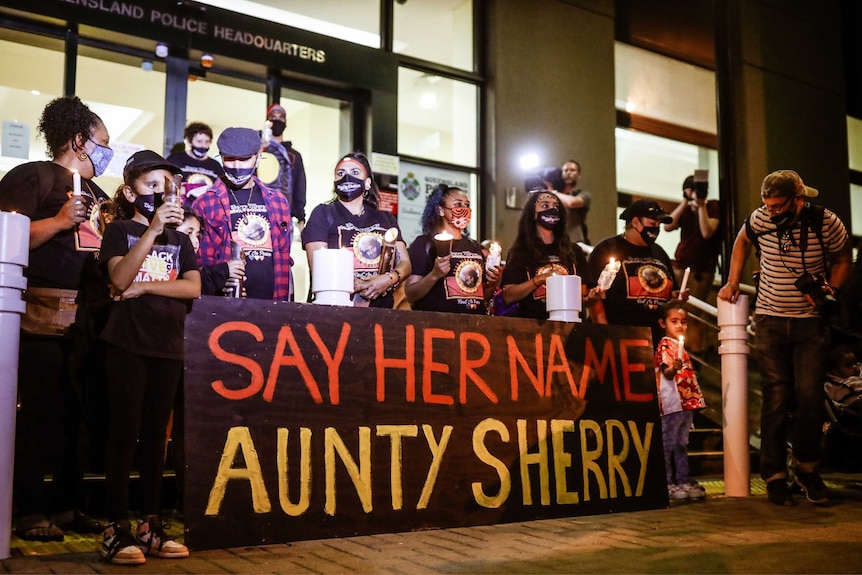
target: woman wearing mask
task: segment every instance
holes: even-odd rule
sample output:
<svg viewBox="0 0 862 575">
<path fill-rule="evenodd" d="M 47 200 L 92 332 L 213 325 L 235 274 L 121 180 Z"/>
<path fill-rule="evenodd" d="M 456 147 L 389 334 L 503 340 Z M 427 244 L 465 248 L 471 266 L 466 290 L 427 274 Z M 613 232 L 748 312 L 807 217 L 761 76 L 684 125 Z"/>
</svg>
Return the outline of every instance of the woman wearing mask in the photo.
<svg viewBox="0 0 862 575">
<path fill-rule="evenodd" d="M 109 145 L 109 134 L 102 120 L 77 97 L 61 97 L 50 102 L 43 111 L 37 127 L 45 139 L 51 160 L 26 163 L 11 169 L 0 182 L 0 210 L 20 212 L 30 218 L 28 284 L 24 298 L 27 302 L 26 315 L 21 318 L 21 332 L 18 389 L 20 404 L 16 422 L 16 455 L 13 493 L 18 514 L 17 534 L 24 539 L 40 541 L 63 540 L 64 534 L 60 526 L 80 532 L 97 532 L 102 525 L 73 510 L 78 507 L 80 474 L 75 452 L 79 422 L 66 367 L 70 342 L 69 327 L 75 316 L 76 300 L 81 272 L 87 255 L 99 250 L 104 226 L 100 207 L 109 197 L 91 180 L 105 171 L 113 155 Z M 45 474 L 54 472 L 49 493 L 43 480 Z"/>
<path fill-rule="evenodd" d="M 354 256 L 354 306 L 392 308 L 394 303 L 393 291 L 401 281 L 409 276 L 411 268 L 408 252 L 393 214 L 377 210 L 379 194 L 369 162 L 364 154 L 356 152 L 345 156 L 337 164 L 334 173 L 334 188 L 335 198 L 330 202 L 318 205 L 312 212 L 302 233 L 302 242 L 307 254 L 310 272 L 312 268 L 314 251 L 325 248 L 351 250 Z M 378 272 L 378 264 L 385 233 L 393 227 L 396 231 L 394 266 L 391 271 Z"/>
<path fill-rule="evenodd" d="M 589 309 L 590 318 L 597 323 L 607 323 L 599 293 L 583 252 L 579 246 L 571 242 L 566 231 L 566 212 L 560 208 L 560 201 L 551 191 L 539 190 L 531 193 L 524 207 L 519 221 L 518 234 L 510 250 L 500 283 L 503 293 L 503 300 L 506 305 L 520 303 L 516 316 L 547 320 L 549 314 L 546 308 L 546 279 L 553 275 L 579 275 L 581 279 L 585 308 Z"/>
<path fill-rule="evenodd" d="M 412 272 L 405 282 L 405 295 L 414 310 L 436 311 L 459 313 L 485 314 L 487 309 L 486 303 L 492 296 L 499 277 L 499 268 L 485 269 L 485 259 L 480 244 L 465 235 L 471 216 L 470 200 L 462 189 L 440 184 L 428 198 L 421 220 L 423 233 L 414 240 L 409 249 Z M 453 238 L 446 254 L 439 254 L 434 236 L 442 232 L 448 233 Z"/>
</svg>

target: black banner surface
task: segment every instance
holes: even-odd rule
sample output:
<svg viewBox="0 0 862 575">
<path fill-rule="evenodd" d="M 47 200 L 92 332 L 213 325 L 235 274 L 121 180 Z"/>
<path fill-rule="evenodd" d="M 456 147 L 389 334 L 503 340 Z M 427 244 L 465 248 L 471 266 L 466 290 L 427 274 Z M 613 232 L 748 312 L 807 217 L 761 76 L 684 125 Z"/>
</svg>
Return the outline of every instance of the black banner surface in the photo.
<svg viewBox="0 0 862 575">
<path fill-rule="evenodd" d="M 196 303 L 187 321 L 185 399 L 187 466 L 185 497 L 186 544 L 197 550 L 320 538 L 660 508 L 668 505 L 649 329 L 435 313 L 351 308 L 205 297 Z"/>
</svg>

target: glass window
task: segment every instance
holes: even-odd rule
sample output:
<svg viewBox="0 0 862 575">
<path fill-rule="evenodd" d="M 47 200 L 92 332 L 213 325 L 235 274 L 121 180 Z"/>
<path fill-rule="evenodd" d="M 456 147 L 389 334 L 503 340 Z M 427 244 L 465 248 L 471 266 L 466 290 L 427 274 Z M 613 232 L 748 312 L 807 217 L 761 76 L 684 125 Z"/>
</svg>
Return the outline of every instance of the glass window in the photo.
<svg viewBox="0 0 862 575">
<path fill-rule="evenodd" d="M 0 119 L 3 123 L 1 138 L 2 144 L 2 154 L 0 158 L 0 178 L 15 166 L 26 162 L 47 159 L 44 139 L 38 138 L 37 125 L 43 110 L 49 102 L 63 93 L 62 83 L 64 59 L 62 42 L 1 29 L 0 31 L 0 100 L 3 104 Z M 44 47 L 35 47 L 36 43 Z"/>
<path fill-rule="evenodd" d="M 849 157 L 849 169 L 862 172 L 862 119 L 853 118 L 848 116 L 847 119 Z"/>
<path fill-rule="evenodd" d="M 164 145 L 165 73 L 145 66 L 131 58 L 100 50 L 82 47 L 77 60 L 76 93 L 97 114 L 101 117 L 108 130 L 114 157 L 105 174 L 96 179 L 97 184 L 107 193 L 112 195 L 122 183 L 122 172 L 126 159 L 133 153 L 141 149 L 150 149 L 162 154 Z"/>
<path fill-rule="evenodd" d="M 850 231 L 853 236 L 862 236 L 862 185 L 850 184 L 851 222 L 845 222 L 845 224 L 849 224 L 847 227 L 851 228 Z"/>
<path fill-rule="evenodd" d="M 394 52 L 466 70 L 473 70 L 473 0 L 412 0 L 408 2 L 396 1 L 394 12 L 393 48 Z"/>
<path fill-rule="evenodd" d="M 399 72 L 398 123 L 398 150 L 400 154 L 471 167 L 477 166 L 478 88 L 473 84 L 444 78 L 430 73 L 401 68 Z"/>
<path fill-rule="evenodd" d="M 635 114 L 713 134 L 717 133 L 715 78 L 713 71 L 685 63 L 629 45 L 617 42 L 615 46 L 615 92 L 616 108 Z"/>
<path fill-rule="evenodd" d="M 339 0 L 316 0 L 312 2 L 305 0 L 200 0 L 201 3 L 282 24 L 374 48 L 380 48 L 380 0 L 353 0 L 346 2 Z"/>
<path fill-rule="evenodd" d="M 695 169 L 709 169 L 709 199 L 718 199 L 718 154 L 716 150 L 696 146 L 640 132 L 618 128 L 615 130 L 616 150 L 616 178 L 619 192 L 640 196 L 648 196 L 667 203 L 665 207 L 669 211 L 682 200 L 682 184 L 686 177 L 693 174 Z M 673 254 L 679 241 L 679 230 L 671 232 L 662 231 L 659 235 L 658 242 L 669 254 Z M 617 219 L 618 233 L 624 230 L 624 221 Z"/>
</svg>

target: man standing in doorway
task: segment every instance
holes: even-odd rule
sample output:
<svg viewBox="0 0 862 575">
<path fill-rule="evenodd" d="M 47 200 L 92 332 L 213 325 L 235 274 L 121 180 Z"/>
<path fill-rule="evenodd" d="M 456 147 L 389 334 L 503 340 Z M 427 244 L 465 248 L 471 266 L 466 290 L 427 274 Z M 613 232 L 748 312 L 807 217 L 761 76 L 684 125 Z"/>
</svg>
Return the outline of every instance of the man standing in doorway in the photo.
<svg viewBox="0 0 862 575">
<path fill-rule="evenodd" d="M 587 232 L 586 219 L 591 203 L 591 194 L 587 191 L 578 188 L 578 182 L 581 172 L 580 164 L 574 160 L 567 160 L 561 168 L 564 185 L 563 189 L 555 192 L 563 207 L 567 209 L 568 231 L 572 242 L 590 243 Z"/>
<path fill-rule="evenodd" d="M 196 198 L 211 186 L 223 173 L 223 169 L 220 163 L 208 155 L 213 135 L 212 130 L 209 125 L 199 122 L 192 122 L 184 129 L 184 140 L 189 149 L 170 154 L 167 158 L 167 162 L 179 168 L 183 175 L 183 186 L 186 205 L 191 205 Z"/>
<path fill-rule="evenodd" d="M 244 288 L 247 297 L 257 299 L 270 299 L 286 301 L 292 299 L 292 288 L 290 248 L 292 239 L 292 230 L 290 210 L 287 200 L 279 192 L 267 188 L 254 174 L 261 156 L 261 139 L 257 131 L 247 128 L 230 127 L 224 130 L 219 137 L 217 143 L 224 166 L 224 176 L 196 200 L 192 208 L 201 223 L 199 265 L 212 265 L 231 260 L 231 243 L 237 243 L 243 250 L 246 260 Z"/>
<path fill-rule="evenodd" d="M 804 185 L 799 175 L 793 170 L 779 170 L 766 176 L 760 191 L 762 206 L 752 212 L 738 232 L 732 252 L 727 283 L 719 290 L 718 297 L 731 302 L 737 302 L 742 269 L 753 245 L 760 260 L 760 273 L 754 319 L 762 392 L 760 473 L 766 484 L 769 501 L 777 505 L 795 505 L 788 482 L 787 449 L 791 444 L 796 468 L 795 480 L 812 503 L 827 503 L 831 494 L 819 475 L 824 402 L 824 358 L 829 345 L 829 330 L 818 301 L 823 301 L 828 287 L 822 283 L 826 277 L 834 290 L 840 288 L 852 272 L 851 249 L 846 230 L 840 219 L 830 210 L 808 203 L 805 197 L 817 197 L 818 191 Z"/>
<path fill-rule="evenodd" d="M 279 191 L 288 201 L 291 213 L 301 227 L 305 221 L 306 187 L 306 175 L 301 154 L 292 147 L 292 142 L 283 140 L 283 135 L 286 128 L 286 111 L 280 104 L 274 103 L 268 108 L 266 117 L 269 127 L 270 134 L 264 134 L 264 153 L 258 173 L 258 177 L 270 188 Z"/>
</svg>

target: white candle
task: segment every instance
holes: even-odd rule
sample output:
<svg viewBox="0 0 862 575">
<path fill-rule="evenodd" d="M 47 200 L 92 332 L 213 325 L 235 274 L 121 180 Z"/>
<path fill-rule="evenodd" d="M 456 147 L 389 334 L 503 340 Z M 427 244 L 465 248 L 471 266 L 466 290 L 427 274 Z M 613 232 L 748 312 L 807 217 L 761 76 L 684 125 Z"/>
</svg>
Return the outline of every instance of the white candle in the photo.
<svg viewBox="0 0 862 575">
<path fill-rule="evenodd" d="M 683 293 L 686 288 L 690 273 L 690 267 L 685 267 L 684 273 L 680 289 L 679 299 L 683 299 Z"/>
<path fill-rule="evenodd" d="M 81 182 L 81 178 L 80 174 L 77 169 L 72 169 L 73 185 L 73 196 L 81 196 L 82 194 Z"/>
<path fill-rule="evenodd" d="M 615 258 L 611 257 L 606 265 L 603 269 L 598 280 L 598 286 L 603 290 L 608 290 L 613 283 L 616 275 L 621 267 L 621 263 L 615 260 Z"/>
<path fill-rule="evenodd" d="M 486 269 L 491 269 L 497 267 L 501 264 L 501 246 L 496 242 L 491 242 L 489 249 L 489 253 L 486 259 Z"/>
<path fill-rule="evenodd" d="M 677 355 L 678 359 L 682 360 L 684 356 L 685 350 L 684 342 L 684 338 L 683 336 L 679 336 L 678 341 L 678 353 Z"/>
</svg>

